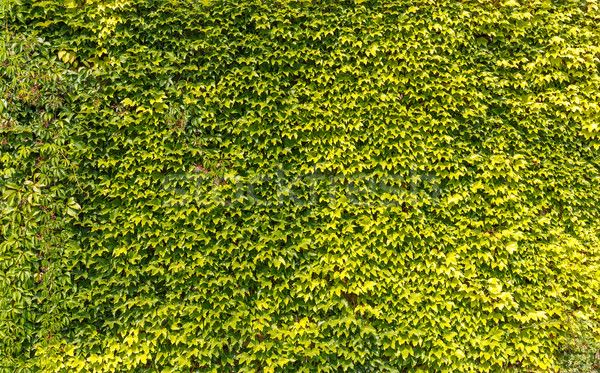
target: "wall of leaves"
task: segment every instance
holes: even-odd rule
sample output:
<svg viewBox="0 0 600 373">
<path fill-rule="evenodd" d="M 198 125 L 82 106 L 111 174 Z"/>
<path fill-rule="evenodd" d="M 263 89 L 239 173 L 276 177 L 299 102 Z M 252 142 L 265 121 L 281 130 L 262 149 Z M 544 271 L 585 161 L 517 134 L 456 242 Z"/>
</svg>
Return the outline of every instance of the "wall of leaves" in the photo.
<svg viewBox="0 0 600 373">
<path fill-rule="evenodd" d="M 0 372 L 479 372 L 556 369 L 560 347 L 584 328 L 597 335 L 600 282 L 599 212 L 600 16 L 596 0 L 421 1 L 159 0 L 4 0 L 0 54 Z"/>
</svg>

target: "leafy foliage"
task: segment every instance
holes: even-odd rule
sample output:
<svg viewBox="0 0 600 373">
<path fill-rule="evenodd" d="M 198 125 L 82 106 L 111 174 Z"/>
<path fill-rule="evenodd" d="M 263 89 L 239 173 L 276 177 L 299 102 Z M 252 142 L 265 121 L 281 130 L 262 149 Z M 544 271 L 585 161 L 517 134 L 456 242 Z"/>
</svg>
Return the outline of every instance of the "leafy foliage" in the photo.
<svg viewBox="0 0 600 373">
<path fill-rule="evenodd" d="M 560 373 L 591 373 L 600 372 L 600 345 L 597 338 L 594 334 L 594 325 L 590 324 L 589 320 L 581 320 L 574 322 L 573 333 L 573 338 L 567 342 L 567 344 L 562 347 L 561 365 Z"/>
<path fill-rule="evenodd" d="M 1 235 L 0 346 L 4 371 L 32 369 L 48 372 L 77 371 L 391 372 L 553 370 L 561 365 L 561 348 L 573 335 L 573 324 L 584 319 L 597 339 L 600 249 L 598 232 L 599 178 L 600 17 L 596 1 L 310 1 L 46 0 L 13 5 L 5 18 L 1 96 Z"/>
<path fill-rule="evenodd" d="M 10 372 L 19 367 L 28 369 L 35 366 L 34 352 L 36 347 L 50 345 L 60 340 L 57 333 L 68 324 L 68 315 L 65 306 L 74 301 L 67 297 L 72 285 L 68 271 L 67 255 L 70 248 L 76 247 L 77 243 L 71 240 L 67 227 L 70 216 L 75 216 L 79 206 L 72 196 L 76 181 L 76 166 L 70 159 L 70 142 L 77 127 L 71 121 L 74 115 L 71 106 L 73 94 L 78 88 L 74 80 L 82 77 L 56 64 L 56 59 L 49 56 L 49 44 L 42 38 L 29 33 L 16 33 L 12 30 L 4 29 L 1 36 L 0 60 L 3 66 L 2 81 L 0 88 L 0 174 L 1 200 L 0 263 L 1 272 L 0 303 L 0 368 Z"/>
</svg>

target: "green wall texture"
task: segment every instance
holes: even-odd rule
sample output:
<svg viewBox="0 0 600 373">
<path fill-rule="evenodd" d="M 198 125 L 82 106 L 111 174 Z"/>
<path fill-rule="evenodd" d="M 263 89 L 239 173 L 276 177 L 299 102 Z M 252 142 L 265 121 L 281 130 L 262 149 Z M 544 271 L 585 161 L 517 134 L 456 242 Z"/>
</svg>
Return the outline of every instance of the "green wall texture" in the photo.
<svg viewBox="0 0 600 373">
<path fill-rule="evenodd" d="M 0 372 L 453 372 L 556 371 L 561 346 L 583 329 L 597 336 L 600 283 L 599 209 L 600 15 L 596 0 L 580 1 L 335 1 L 21 0 L 3 0 L 0 55 Z"/>
</svg>

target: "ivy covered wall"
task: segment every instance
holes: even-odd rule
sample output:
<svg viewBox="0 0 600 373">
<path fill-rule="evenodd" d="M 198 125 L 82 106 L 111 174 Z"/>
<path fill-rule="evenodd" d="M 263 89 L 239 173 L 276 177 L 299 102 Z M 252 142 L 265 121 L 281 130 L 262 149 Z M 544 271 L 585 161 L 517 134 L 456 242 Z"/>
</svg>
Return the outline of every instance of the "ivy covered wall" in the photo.
<svg viewBox="0 0 600 373">
<path fill-rule="evenodd" d="M 560 347 L 583 327 L 597 334 L 600 283 L 599 210 L 600 16 L 597 1 L 307 1 L 50 0 L 3 4 L 4 26 L 1 31 L 0 68 L 0 372 L 498 372 L 510 369 L 556 370 Z"/>
</svg>

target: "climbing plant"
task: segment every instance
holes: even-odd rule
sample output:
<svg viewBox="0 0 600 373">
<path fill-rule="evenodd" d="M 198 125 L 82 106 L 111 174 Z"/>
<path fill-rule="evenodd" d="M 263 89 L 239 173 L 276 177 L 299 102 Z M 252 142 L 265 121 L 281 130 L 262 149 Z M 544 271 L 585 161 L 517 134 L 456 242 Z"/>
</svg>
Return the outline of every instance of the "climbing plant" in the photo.
<svg viewBox="0 0 600 373">
<path fill-rule="evenodd" d="M 76 183 L 76 164 L 71 163 L 70 146 L 76 127 L 72 121 L 74 113 L 71 109 L 73 93 L 80 90 L 71 73 L 51 55 L 50 44 L 34 32 L 17 32 L 7 24 L 0 34 L 0 63 L 2 67 L 0 90 L 0 186 L 1 193 L 0 271 L 0 370 L 5 371 L 30 371 L 36 367 L 36 348 L 50 345 L 61 340 L 58 333 L 69 323 L 65 306 L 73 301 L 66 297 L 72 287 L 65 258 L 70 247 L 76 246 L 67 228 L 80 207 L 72 196 Z"/>
<path fill-rule="evenodd" d="M 584 328 L 587 335 L 598 338 L 600 165 L 599 161 L 600 19 L 597 1 L 535 1 L 331 1 L 24 0 L 7 8 L 1 49 L 0 146 L 1 234 L 0 345 L 2 371 L 87 372 L 406 372 L 471 372 L 556 370 L 561 362 L 561 349 Z"/>
</svg>

